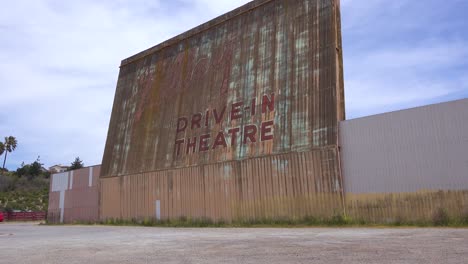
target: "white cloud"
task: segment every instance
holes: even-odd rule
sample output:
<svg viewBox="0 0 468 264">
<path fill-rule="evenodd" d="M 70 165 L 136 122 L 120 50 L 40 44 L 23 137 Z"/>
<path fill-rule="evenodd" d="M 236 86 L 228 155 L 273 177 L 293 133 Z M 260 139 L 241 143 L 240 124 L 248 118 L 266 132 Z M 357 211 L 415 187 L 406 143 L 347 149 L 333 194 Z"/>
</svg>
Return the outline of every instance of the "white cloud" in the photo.
<svg viewBox="0 0 468 264">
<path fill-rule="evenodd" d="M 429 102 L 440 101 L 451 95 L 468 91 L 468 85 L 465 75 L 468 58 L 468 46 L 457 42 L 449 44 L 445 43 L 435 43 L 411 47 L 398 47 L 372 50 L 365 54 L 360 53 L 347 56 L 345 63 L 345 92 L 348 117 L 357 117 L 405 108 L 423 105 Z"/>
<path fill-rule="evenodd" d="M 459 42 L 453 42 L 449 43 L 441 42 L 426 41 L 423 45 L 419 44 L 415 44 L 412 46 L 400 47 L 398 46 L 381 50 L 378 48 L 369 52 L 364 57 L 356 58 L 358 65 L 363 65 L 369 68 L 385 68 L 385 70 L 396 69 L 404 67 L 409 68 L 417 67 L 420 69 L 433 69 L 449 67 L 460 63 L 464 63 L 468 53 L 468 48 L 467 43 Z"/>
<path fill-rule="evenodd" d="M 46 165 L 71 162 L 78 155 L 89 165 L 101 162 L 115 89 L 120 61 L 248 2 L 247 0 L 171 0 L 103 0 L 99 1 L 17 0 L 4 2 L 0 11 L 0 92 L 2 98 L 0 105 L 0 136 L 15 135 L 19 141 L 18 151 L 9 156 L 9 166 L 12 170 L 23 161 L 32 162 L 39 154 Z M 445 17 L 440 13 L 447 14 L 463 5 L 465 1 L 455 1 L 442 5 L 436 0 L 422 1 L 342 0 L 347 110 L 349 116 L 360 116 L 420 104 L 467 89 L 466 69 L 467 45 L 465 26 L 455 15 Z M 438 22 L 427 26 L 430 20 Z"/>
<path fill-rule="evenodd" d="M 0 33 L 2 40 L 0 44 L 0 92 L 8 98 L 0 103 L 0 136 L 15 135 L 19 142 L 19 147 L 8 159 L 9 168 L 13 169 L 23 161 L 32 163 L 39 154 L 42 161 L 48 165 L 59 163 L 69 163 L 78 155 L 89 165 L 101 162 L 118 73 L 118 68 L 121 60 L 159 43 L 248 1 L 218 1 L 214 4 L 204 1 L 163 1 L 147 0 L 93 1 L 87 0 L 70 2 L 58 1 L 18 1 L 2 3 L 0 14 Z"/>
<path fill-rule="evenodd" d="M 346 105 L 348 118 L 358 117 L 427 104 L 462 97 L 468 95 L 468 86 L 466 79 L 468 62 L 468 41 L 466 27 L 460 27 L 460 18 L 455 12 L 468 4 L 456 1 L 442 5 L 437 1 L 412 1 L 408 0 L 394 1 L 372 0 L 368 1 L 356 0 L 342 0 L 343 20 L 344 58 Z"/>
</svg>

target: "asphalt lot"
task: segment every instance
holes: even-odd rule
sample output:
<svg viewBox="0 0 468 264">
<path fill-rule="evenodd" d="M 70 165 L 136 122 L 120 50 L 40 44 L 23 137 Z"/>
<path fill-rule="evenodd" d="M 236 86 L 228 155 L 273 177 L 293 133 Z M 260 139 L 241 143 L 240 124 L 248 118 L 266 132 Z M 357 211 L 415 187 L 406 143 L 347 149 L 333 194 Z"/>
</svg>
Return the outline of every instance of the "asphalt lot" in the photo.
<svg viewBox="0 0 468 264">
<path fill-rule="evenodd" d="M 219 263 L 394 263 L 468 263 L 468 229 L 417 229 L 401 228 L 397 229 L 351 228 L 338 229 L 330 228 L 299 228 L 211 229 L 189 229 L 91 226 L 45 226 L 29 223 L 0 223 L 0 263 Z"/>
</svg>

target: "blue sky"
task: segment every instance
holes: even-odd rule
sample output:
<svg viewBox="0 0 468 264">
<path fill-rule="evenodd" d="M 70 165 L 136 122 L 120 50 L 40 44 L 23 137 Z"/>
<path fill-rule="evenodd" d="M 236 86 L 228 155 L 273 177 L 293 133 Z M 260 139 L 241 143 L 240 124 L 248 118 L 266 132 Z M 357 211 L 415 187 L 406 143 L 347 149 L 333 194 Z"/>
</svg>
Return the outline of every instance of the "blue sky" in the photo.
<svg viewBox="0 0 468 264">
<path fill-rule="evenodd" d="M 0 91 L 2 98 L 0 105 L 0 137 L 15 135 L 20 145 L 9 157 L 6 165 L 10 170 L 15 169 L 23 162 L 30 163 L 40 156 L 45 166 L 71 163 L 77 155 L 89 166 L 101 162 L 113 100 L 120 61 L 126 58 L 248 2 L 240 0 L 87 0 L 73 1 L 51 0 L 18 0 L 4 2 L 0 11 Z M 346 107 L 348 119 L 390 111 L 468 97 L 468 31 L 466 15 L 468 4 L 467 0 L 426 0 L 422 1 L 406 0 L 341 0 L 344 56 Z"/>
</svg>

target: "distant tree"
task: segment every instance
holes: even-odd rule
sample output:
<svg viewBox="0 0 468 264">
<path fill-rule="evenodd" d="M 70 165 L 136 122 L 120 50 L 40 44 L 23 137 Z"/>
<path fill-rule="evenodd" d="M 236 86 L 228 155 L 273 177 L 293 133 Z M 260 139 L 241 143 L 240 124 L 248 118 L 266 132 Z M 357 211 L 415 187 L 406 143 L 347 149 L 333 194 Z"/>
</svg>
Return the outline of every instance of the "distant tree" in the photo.
<svg viewBox="0 0 468 264">
<path fill-rule="evenodd" d="M 22 161 L 21 166 L 17 169 L 15 174 L 20 177 L 21 177 L 28 174 L 29 173 L 29 169 L 30 165 L 26 165 L 23 160 L 23 163 Z"/>
<path fill-rule="evenodd" d="M 43 171 L 42 174 L 43 175 L 45 179 L 49 179 L 51 175 L 51 172 L 49 171 Z"/>
<path fill-rule="evenodd" d="M 0 156 L 4 154 L 3 153 L 5 152 L 5 146 L 3 142 L 0 142 Z M 2 168 L 0 168 L 0 173 L 1 173 L 8 171 Z"/>
<path fill-rule="evenodd" d="M 79 169 L 84 167 L 84 164 L 82 160 L 81 161 L 79 157 L 76 157 L 74 162 L 72 162 L 70 167 L 69 167 L 68 171 Z"/>
<path fill-rule="evenodd" d="M 5 142 L 2 144 L 4 144 L 5 154 L 3 166 L 3 169 L 5 169 L 5 165 L 7 157 L 8 152 L 10 152 L 10 153 L 16 149 L 17 145 L 17 140 L 15 137 L 11 136 L 7 137 L 5 137 Z"/>
<path fill-rule="evenodd" d="M 34 162 L 30 164 L 26 164 L 23 162 L 20 167 L 16 170 L 15 174 L 19 177 L 27 176 L 26 177 L 30 180 L 39 176 L 41 176 L 44 178 L 48 178 L 50 177 L 50 173 L 46 171 L 43 171 L 42 168 L 43 164 L 41 163 L 40 162 L 40 155 Z"/>
<path fill-rule="evenodd" d="M 40 175 L 42 171 L 41 171 L 43 163 L 42 165 L 40 162 L 40 158 L 38 155 L 38 158 L 30 165 L 29 172 L 29 176 L 33 177 L 38 176 Z"/>
</svg>

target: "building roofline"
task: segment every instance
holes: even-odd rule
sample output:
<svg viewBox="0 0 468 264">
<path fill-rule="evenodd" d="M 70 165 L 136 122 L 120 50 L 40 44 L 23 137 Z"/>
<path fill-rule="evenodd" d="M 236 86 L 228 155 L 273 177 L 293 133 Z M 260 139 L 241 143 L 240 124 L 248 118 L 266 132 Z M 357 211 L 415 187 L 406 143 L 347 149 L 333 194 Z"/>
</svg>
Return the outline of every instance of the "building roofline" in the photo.
<svg viewBox="0 0 468 264">
<path fill-rule="evenodd" d="M 340 121 L 340 123 L 345 123 L 348 121 L 352 121 L 382 116 L 401 112 L 410 110 L 414 110 L 441 105 L 448 104 L 465 101 L 468 102 L 468 98 L 464 98 L 460 99 L 435 103 L 424 105 L 413 107 L 397 110 L 395 110 L 387 112 L 375 114 L 349 119 Z"/>
<path fill-rule="evenodd" d="M 209 21 L 176 36 L 157 45 L 136 54 L 121 61 L 121 67 L 139 60 L 151 55 L 165 48 L 171 47 L 176 44 L 189 38 L 204 32 L 212 28 L 224 23 L 241 15 L 266 4 L 274 0 L 254 0 L 244 5 L 229 12 L 219 16 Z"/>
</svg>

